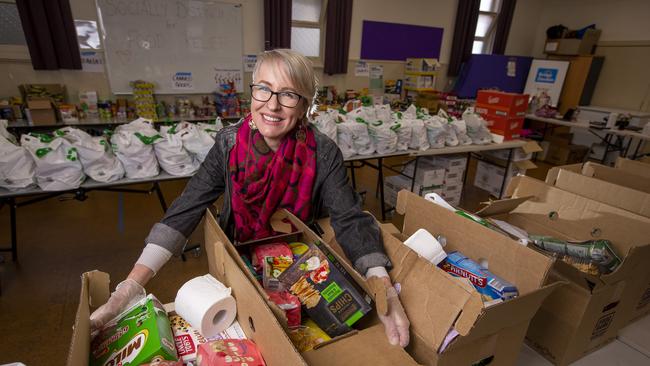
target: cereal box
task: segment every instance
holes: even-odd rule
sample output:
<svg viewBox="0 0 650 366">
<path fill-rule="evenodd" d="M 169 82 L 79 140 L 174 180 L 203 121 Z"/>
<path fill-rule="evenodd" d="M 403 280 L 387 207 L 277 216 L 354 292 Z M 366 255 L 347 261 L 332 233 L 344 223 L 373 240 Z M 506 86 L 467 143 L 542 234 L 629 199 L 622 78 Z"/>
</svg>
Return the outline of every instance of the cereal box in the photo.
<svg viewBox="0 0 650 366">
<path fill-rule="evenodd" d="M 161 303 L 153 295 L 149 295 L 104 327 L 91 343 L 89 361 L 90 366 L 117 366 L 138 365 L 159 360 L 178 360 L 168 317 Z"/>
<path fill-rule="evenodd" d="M 281 274 L 278 278 L 291 293 L 297 296 L 311 319 L 323 329 L 329 336 L 334 337 L 349 332 L 352 328 L 350 327 L 371 310 L 368 298 L 354 285 L 354 281 L 344 268 L 326 248 L 322 245 L 309 245 L 309 250 L 304 254 L 290 267 Z"/>
</svg>

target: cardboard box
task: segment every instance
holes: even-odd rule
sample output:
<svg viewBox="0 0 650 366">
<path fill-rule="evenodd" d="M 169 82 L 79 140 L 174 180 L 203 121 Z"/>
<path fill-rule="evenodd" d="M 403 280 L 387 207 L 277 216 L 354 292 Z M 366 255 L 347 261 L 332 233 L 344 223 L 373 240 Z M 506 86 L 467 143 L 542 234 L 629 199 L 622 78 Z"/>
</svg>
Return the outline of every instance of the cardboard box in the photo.
<svg viewBox="0 0 650 366">
<path fill-rule="evenodd" d="M 544 48 L 544 53 L 554 55 L 589 55 L 593 54 L 601 33 L 601 30 L 597 29 L 588 29 L 584 34 L 582 39 L 573 38 L 551 39 L 547 39 Z"/>
<path fill-rule="evenodd" d="M 494 90 L 480 90 L 477 92 L 476 105 L 479 106 L 498 109 L 507 112 L 506 116 L 518 116 L 518 113 L 527 111 L 528 105 L 529 95 L 525 94 L 510 93 Z"/>
<path fill-rule="evenodd" d="M 413 74 L 413 75 L 406 73 L 404 81 L 404 88 L 412 90 L 435 90 L 436 78 L 435 71 L 434 73 L 420 74 Z"/>
<path fill-rule="evenodd" d="M 543 285 L 547 273 L 552 266 L 553 260 L 520 245 L 510 239 L 480 225 L 468 224 L 469 220 L 406 191 L 401 191 L 398 195 L 397 212 L 404 215 L 404 224 L 399 232 L 393 232 L 382 225 L 384 245 L 394 267 L 390 273 L 394 282 L 400 283 L 401 289 L 400 297 L 411 323 L 411 344 L 408 348 L 409 353 L 420 363 L 426 365 L 470 365 L 483 360 L 492 360 L 495 365 L 515 365 L 528 324 L 542 302 L 559 284 Z M 453 277 L 421 258 L 401 242 L 422 227 L 433 234 L 446 236 L 447 242 L 446 251 L 458 251 L 476 260 L 483 258 L 489 262 L 490 270 L 499 276 L 512 282 L 518 287 L 520 294 L 518 298 L 485 308 L 478 292 L 467 282 Z M 461 334 L 441 354 L 437 352 L 451 327 Z"/>
<path fill-rule="evenodd" d="M 48 99 L 56 104 L 65 103 L 67 100 L 67 93 L 65 85 L 59 84 L 23 84 L 18 87 L 24 102 L 34 99 Z"/>
<path fill-rule="evenodd" d="M 624 261 L 613 273 L 597 276 L 589 275 L 562 261 L 556 262 L 549 280 L 563 278 L 570 281 L 571 285 L 559 290 L 548 298 L 532 321 L 527 334 L 527 342 L 547 359 L 559 365 L 565 365 L 603 346 L 616 337 L 617 331 L 648 307 L 643 297 L 648 288 L 647 264 L 650 259 L 650 220 L 623 210 L 548 185 L 541 181 L 529 177 L 522 176 L 513 178 L 507 193 L 512 199 L 491 202 L 477 214 L 481 216 L 501 219 L 533 234 L 548 235 L 566 240 L 609 239 L 614 249 Z"/>
<path fill-rule="evenodd" d="M 525 175 L 527 169 L 536 169 L 538 167 L 529 160 L 512 162 L 508 167 L 506 174 L 506 168 L 502 167 L 506 164 L 506 161 L 500 161 L 501 166 L 497 166 L 484 161 L 478 161 L 473 185 L 488 192 L 493 196 L 498 198 L 502 198 L 503 194 L 500 195 L 502 188 L 504 193 L 512 177 L 519 175 Z M 504 175 L 506 176 L 504 185 Z"/>
<path fill-rule="evenodd" d="M 572 143 L 573 137 L 573 133 L 569 133 L 555 132 L 555 133 L 548 135 L 545 137 L 545 141 L 547 141 L 551 143 L 551 144 L 560 145 L 569 145 Z"/>
<path fill-rule="evenodd" d="M 590 149 L 586 146 L 578 145 L 560 145 L 552 143 L 549 147 L 549 150 L 545 158 L 545 162 L 556 165 L 564 165 L 582 162 L 585 158 Z"/>
<path fill-rule="evenodd" d="M 645 177 L 646 178 L 650 179 L 650 157 L 644 157 L 639 160 L 634 160 L 618 157 L 615 164 L 615 167 L 621 170 Z"/>
<path fill-rule="evenodd" d="M 463 184 L 464 174 L 464 168 L 462 172 L 457 170 L 450 172 L 445 172 L 444 180 L 443 181 L 443 185 L 456 185 L 460 184 L 461 185 Z"/>
<path fill-rule="evenodd" d="M 546 183 L 567 191 L 575 193 L 585 197 L 650 218 L 650 179 L 645 180 L 633 174 L 619 171 L 612 175 L 603 177 L 599 172 L 618 169 L 611 168 L 588 162 L 589 163 L 554 167 L 547 172 Z M 582 174 L 584 168 L 586 175 Z"/>
<path fill-rule="evenodd" d="M 53 106 L 52 101 L 48 98 L 43 98 L 39 99 L 33 98 L 27 101 L 27 106 L 29 109 L 29 114 L 32 124 L 37 125 L 44 125 L 53 124 L 57 122 L 56 111 Z"/>
<path fill-rule="evenodd" d="M 385 177 L 384 182 L 384 202 L 391 207 L 395 207 L 397 200 L 397 193 L 403 189 L 411 191 L 412 180 L 402 175 L 396 175 L 394 176 Z M 440 194 L 443 192 L 443 185 L 425 186 L 416 183 L 413 190 L 417 194 L 421 196 L 434 192 Z"/>
<path fill-rule="evenodd" d="M 475 109 L 476 113 L 480 114 L 483 118 L 490 117 L 517 118 L 525 118 L 526 111 L 522 111 L 514 112 L 506 107 L 494 106 L 480 104 L 476 104 Z"/>
<path fill-rule="evenodd" d="M 402 348 L 390 346 L 386 338 L 383 326 L 375 316 L 368 316 L 364 321 L 365 327 L 361 330 L 339 337 L 312 350 L 300 354 L 294 347 L 285 331 L 286 319 L 282 310 L 268 300 L 268 296 L 250 273 L 212 214 L 208 211 L 204 220 L 206 251 L 210 273 L 231 289 L 237 303 L 237 319 L 247 337 L 255 342 L 268 366 L 292 365 L 346 365 L 350 364 L 397 365 L 418 365 Z M 106 302 L 109 296 L 109 275 L 98 271 L 83 273 L 79 307 L 78 308 L 67 362 L 68 366 L 88 365 L 90 338 L 90 329 L 89 318 L 91 310 Z M 336 253 L 333 254 L 359 284 L 367 291 L 367 287 L 362 277 Z M 291 214 L 287 218 L 312 240 L 318 240 L 317 236 Z"/>
<path fill-rule="evenodd" d="M 419 160 L 426 160 L 432 165 L 441 167 L 445 169 L 446 173 L 458 173 L 463 174 L 466 168 L 467 162 L 467 156 L 464 154 L 459 154 L 455 155 L 446 155 L 423 157 Z"/>
<path fill-rule="evenodd" d="M 492 150 L 481 152 L 482 155 L 502 160 L 507 161 L 511 150 L 512 150 L 512 154 L 510 157 L 512 161 L 521 161 L 533 159 L 532 158 L 533 153 L 542 151 L 542 147 L 538 143 L 534 141 L 528 141 L 522 148 L 510 149 Z"/>
<path fill-rule="evenodd" d="M 415 178 L 416 184 L 426 187 L 443 185 L 445 180 L 445 169 L 441 167 L 433 165 L 426 160 L 418 159 L 417 175 Z M 402 173 L 412 177 L 415 165 L 415 161 L 413 161 L 403 167 Z"/>
<path fill-rule="evenodd" d="M 507 132 L 498 131 L 494 130 L 496 131 L 491 131 L 492 141 L 494 143 L 500 144 L 506 141 L 509 141 L 518 139 L 521 137 L 520 132 L 511 132 L 513 131 Z"/>
<path fill-rule="evenodd" d="M 643 176 L 643 171 L 639 170 L 632 171 L 606 166 L 591 162 L 587 162 L 582 166 L 581 173 L 583 175 L 595 178 L 623 186 L 643 192 L 650 193 L 650 177 Z"/>
</svg>

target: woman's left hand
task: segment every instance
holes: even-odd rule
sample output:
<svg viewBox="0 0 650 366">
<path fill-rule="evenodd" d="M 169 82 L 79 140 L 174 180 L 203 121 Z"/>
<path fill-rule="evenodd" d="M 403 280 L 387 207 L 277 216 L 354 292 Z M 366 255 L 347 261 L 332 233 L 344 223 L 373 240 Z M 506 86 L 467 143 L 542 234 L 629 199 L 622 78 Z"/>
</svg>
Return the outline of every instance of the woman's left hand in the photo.
<svg viewBox="0 0 650 366">
<path fill-rule="evenodd" d="M 407 346 L 409 342 L 409 333 L 410 323 L 403 307 L 399 299 L 398 292 L 392 284 L 390 277 L 386 275 L 380 277 L 374 276 L 368 277 L 368 283 L 375 295 L 377 307 L 378 315 L 385 328 L 386 335 L 391 345 L 398 345 L 403 348 Z"/>
</svg>

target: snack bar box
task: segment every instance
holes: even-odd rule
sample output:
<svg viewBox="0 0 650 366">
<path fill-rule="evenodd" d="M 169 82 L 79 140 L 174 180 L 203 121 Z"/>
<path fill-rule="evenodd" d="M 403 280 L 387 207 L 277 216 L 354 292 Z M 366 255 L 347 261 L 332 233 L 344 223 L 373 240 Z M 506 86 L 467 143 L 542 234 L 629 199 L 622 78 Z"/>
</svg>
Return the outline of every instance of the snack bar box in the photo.
<svg viewBox="0 0 650 366">
<path fill-rule="evenodd" d="M 526 337 L 528 344 L 549 360 L 558 365 L 566 365 L 601 347 L 615 339 L 619 330 L 629 323 L 630 315 L 649 307 L 647 267 L 650 260 L 650 220 L 639 215 L 550 186 L 539 180 L 524 176 L 513 177 L 506 194 L 513 198 L 490 202 L 478 215 L 503 220 L 532 234 L 547 235 L 566 240 L 609 239 L 622 262 L 614 272 L 597 276 L 588 274 L 560 260 L 556 261 L 547 283 L 560 279 L 569 281 L 569 285 L 559 289 L 546 300 L 531 322 Z"/>
<path fill-rule="evenodd" d="M 547 274 L 551 270 L 554 260 L 529 249 L 498 233 L 479 225 L 475 225 L 468 219 L 438 206 L 406 190 L 398 193 L 397 212 L 405 216 L 402 229 L 398 230 L 392 225 L 381 225 L 384 245 L 393 265 L 390 274 L 394 282 L 400 284 L 400 298 L 411 322 L 411 344 L 407 348 L 409 352 L 421 365 L 471 365 L 478 364 L 515 365 L 530 321 L 544 300 L 556 289 L 565 285 L 561 281 L 548 285 L 544 284 Z M 432 234 L 445 236 L 447 240 L 446 251 L 458 251 L 475 260 L 486 259 L 492 272 L 517 286 L 520 295 L 516 298 L 486 308 L 480 295 L 475 288 L 462 279 L 454 277 L 419 256 L 402 242 L 420 228 L 424 228 Z M 445 337 L 452 328 L 461 334 L 443 352 L 439 353 Z M 330 247 L 336 248 L 332 230 L 326 223 L 322 223 L 324 239 L 330 243 Z"/>
<path fill-rule="evenodd" d="M 493 90 L 479 90 L 477 93 L 476 105 L 478 109 L 479 106 L 492 109 L 494 111 L 490 114 L 496 114 L 496 110 L 506 112 L 506 117 L 523 117 L 528 107 L 529 95 L 525 94 L 510 93 Z"/>
</svg>

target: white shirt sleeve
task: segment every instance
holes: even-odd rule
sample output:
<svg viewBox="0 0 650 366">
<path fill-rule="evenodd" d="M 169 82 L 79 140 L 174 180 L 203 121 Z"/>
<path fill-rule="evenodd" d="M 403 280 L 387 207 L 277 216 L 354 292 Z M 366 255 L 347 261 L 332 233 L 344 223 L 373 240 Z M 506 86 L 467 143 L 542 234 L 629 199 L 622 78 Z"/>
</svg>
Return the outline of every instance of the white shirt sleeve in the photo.
<svg viewBox="0 0 650 366">
<path fill-rule="evenodd" d="M 383 277 L 389 277 L 389 275 L 385 267 L 381 266 L 376 266 L 378 267 L 372 267 L 368 269 L 365 275 L 367 279 L 368 278 L 375 276 L 380 278 Z"/>
<path fill-rule="evenodd" d="M 152 243 L 148 243 L 145 247 L 141 255 L 135 264 L 140 264 L 146 266 L 154 272 L 154 276 L 162 267 L 162 266 L 168 262 L 172 255 L 170 251 L 163 247 Z"/>
</svg>

